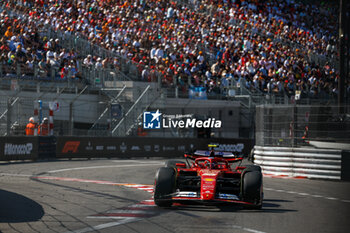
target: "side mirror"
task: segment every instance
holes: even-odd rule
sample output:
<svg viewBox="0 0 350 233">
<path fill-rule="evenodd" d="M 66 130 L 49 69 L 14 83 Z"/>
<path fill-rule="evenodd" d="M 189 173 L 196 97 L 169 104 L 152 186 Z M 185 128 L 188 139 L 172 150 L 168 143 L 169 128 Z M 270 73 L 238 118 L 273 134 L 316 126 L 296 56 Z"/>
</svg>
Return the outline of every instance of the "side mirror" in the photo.
<svg viewBox="0 0 350 233">
<path fill-rule="evenodd" d="M 181 167 L 186 168 L 187 167 L 185 163 L 176 163 L 176 167 Z"/>
</svg>

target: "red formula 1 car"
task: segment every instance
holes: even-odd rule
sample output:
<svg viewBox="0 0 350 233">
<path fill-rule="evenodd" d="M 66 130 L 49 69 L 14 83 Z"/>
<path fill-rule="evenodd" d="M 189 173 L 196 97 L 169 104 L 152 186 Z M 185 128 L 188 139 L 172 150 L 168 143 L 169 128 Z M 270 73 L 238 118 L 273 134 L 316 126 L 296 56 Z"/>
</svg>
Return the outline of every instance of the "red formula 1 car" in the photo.
<svg viewBox="0 0 350 233">
<path fill-rule="evenodd" d="M 186 162 L 178 160 L 170 160 L 165 163 L 165 167 L 159 168 L 155 175 L 154 196 L 155 204 L 162 207 L 168 207 L 175 203 L 189 203 L 193 204 L 198 203 L 210 204 L 227 203 L 237 203 L 249 208 L 259 209 L 262 207 L 263 195 L 263 185 L 261 167 L 254 165 L 238 166 L 234 166 L 232 162 L 242 162 L 243 158 L 237 157 L 232 152 L 218 152 L 212 151 L 197 151 L 192 154 L 185 154 Z"/>
</svg>

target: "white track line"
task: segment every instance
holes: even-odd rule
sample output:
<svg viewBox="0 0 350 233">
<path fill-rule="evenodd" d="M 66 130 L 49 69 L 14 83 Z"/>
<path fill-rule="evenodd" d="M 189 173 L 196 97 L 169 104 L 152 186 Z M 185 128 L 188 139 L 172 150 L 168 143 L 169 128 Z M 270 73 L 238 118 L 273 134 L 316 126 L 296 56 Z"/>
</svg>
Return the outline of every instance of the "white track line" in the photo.
<svg viewBox="0 0 350 233">
<path fill-rule="evenodd" d="M 135 164 L 129 165 L 131 164 L 123 165 L 116 165 L 100 166 L 82 167 L 69 168 L 56 170 L 48 171 L 48 173 L 55 173 L 68 171 L 77 170 L 93 169 L 108 168 L 112 168 L 129 167 L 147 166 L 152 166 L 159 165 L 159 163 L 144 163 L 142 164 Z"/>
<path fill-rule="evenodd" d="M 300 192 L 291 191 L 278 189 L 275 189 L 264 187 L 264 190 L 279 192 L 287 193 L 290 194 L 294 194 L 302 196 L 308 196 L 316 198 L 323 198 L 323 199 L 339 201 L 349 203 L 350 201 L 350 200 L 341 199 L 333 197 L 328 197 L 320 195 L 306 193 Z"/>
<path fill-rule="evenodd" d="M 139 221 L 141 220 L 141 218 L 127 217 L 129 218 L 124 218 L 117 222 L 112 222 L 98 225 L 91 227 L 84 228 L 79 230 L 66 232 L 67 233 L 84 233 L 88 232 L 101 230 L 107 228 L 113 227 L 116 226 L 121 225 L 132 222 Z"/>
<path fill-rule="evenodd" d="M 232 228 L 237 229 L 243 230 L 248 232 L 259 233 L 267 233 L 262 231 L 251 229 L 252 228 L 248 228 L 236 225 L 233 225 Z"/>
</svg>

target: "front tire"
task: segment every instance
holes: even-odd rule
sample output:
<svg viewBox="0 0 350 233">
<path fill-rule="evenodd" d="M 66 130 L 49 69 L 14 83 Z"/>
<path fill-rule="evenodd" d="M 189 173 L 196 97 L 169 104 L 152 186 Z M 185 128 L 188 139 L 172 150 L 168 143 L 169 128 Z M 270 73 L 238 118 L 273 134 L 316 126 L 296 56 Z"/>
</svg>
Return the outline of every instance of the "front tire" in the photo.
<svg viewBox="0 0 350 233">
<path fill-rule="evenodd" d="M 157 170 L 155 179 L 154 192 L 154 201 L 157 206 L 164 207 L 169 207 L 172 205 L 172 201 L 167 200 L 165 199 L 170 198 L 166 196 L 174 192 L 175 182 L 175 178 L 176 174 L 175 173 L 175 169 L 170 167 L 162 167 Z"/>
<path fill-rule="evenodd" d="M 254 205 L 249 207 L 251 208 L 256 209 L 262 209 L 263 193 L 262 173 L 260 171 L 256 170 L 252 170 L 246 169 L 248 170 L 244 170 L 242 181 L 243 182 L 242 187 L 243 200 L 247 202 L 254 203 Z"/>
<path fill-rule="evenodd" d="M 245 172 L 250 171 L 257 171 L 261 172 L 261 167 L 257 165 L 246 165 L 246 168 L 244 170 Z"/>
</svg>

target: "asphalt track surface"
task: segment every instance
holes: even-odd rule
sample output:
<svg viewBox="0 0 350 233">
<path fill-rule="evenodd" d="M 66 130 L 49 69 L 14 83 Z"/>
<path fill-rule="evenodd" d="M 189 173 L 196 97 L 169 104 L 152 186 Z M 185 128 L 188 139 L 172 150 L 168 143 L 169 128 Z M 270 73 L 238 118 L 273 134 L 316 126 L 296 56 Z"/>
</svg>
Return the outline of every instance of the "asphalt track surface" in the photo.
<svg viewBox="0 0 350 233">
<path fill-rule="evenodd" d="M 262 210 L 246 210 L 238 206 L 174 206 L 170 208 L 160 208 L 154 205 L 152 198 L 152 186 L 157 168 L 162 166 L 165 160 L 142 159 L 128 160 L 73 160 L 0 164 L 0 232 L 125 232 L 129 233 L 140 232 L 250 232 L 254 233 L 275 232 L 349 232 L 350 224 L 350 182 L 297 179 L 284 179 L 264 177 L 264 202 Z"/>
</svg>

